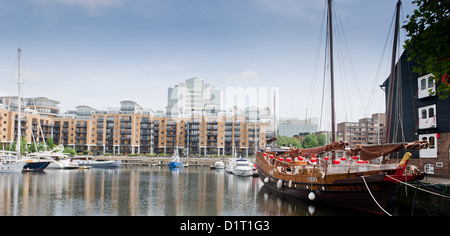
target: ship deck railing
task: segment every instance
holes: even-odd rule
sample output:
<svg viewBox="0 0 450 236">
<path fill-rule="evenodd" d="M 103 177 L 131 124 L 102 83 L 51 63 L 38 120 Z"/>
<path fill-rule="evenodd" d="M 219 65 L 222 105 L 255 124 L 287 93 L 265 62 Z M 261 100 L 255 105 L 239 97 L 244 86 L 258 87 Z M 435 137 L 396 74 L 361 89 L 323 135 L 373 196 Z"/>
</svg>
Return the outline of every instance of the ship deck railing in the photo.
<svg viewBox="0 0 450 236">
<path fill-rule="evenodd" d="M 333 174 L 351 173 L 373 171 L 395 170 L 399 164 L 372 164 L 366 163 L 362 164 L 351 161 L 349 161 L 350 163 L 331 164 L 322 160 L 320 163 L 312 163 L 304 161 L 300 162 L 298 161 L 292 162 L 288 162 L 276 160 L 267 160 L 268 164 L 277 168 L 278 172 L 283 173 L 296 175 L 299 174 L 315 174 L 321 171 L 322 173 Z"/>
</svg>

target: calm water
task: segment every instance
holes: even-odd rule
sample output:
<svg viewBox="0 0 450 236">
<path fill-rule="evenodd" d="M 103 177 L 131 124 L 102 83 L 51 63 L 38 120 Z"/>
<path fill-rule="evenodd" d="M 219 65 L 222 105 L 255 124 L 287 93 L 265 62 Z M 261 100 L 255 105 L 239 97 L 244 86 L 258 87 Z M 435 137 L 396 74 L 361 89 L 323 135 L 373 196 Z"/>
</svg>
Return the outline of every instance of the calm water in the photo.
<svg viewBox="0 0 450 236">
<path fill-rule="evenodd" d="M 179 171 L 173 171 L 166 167 L 124 167 L 120 169 L 57 170 L 47 170 L 43 173 L 0 173 L 0 215 L 77 215 L 121 215 L 184 216 L 268 216 L 286 215 L 291 216 L 324 215 L 353 215 L 361 213 L 339 208 L 334 208 L 322 205 L 313 205 L 309 202 L 303 201 L 280 195 L 264 187 L 260 178 L 238 177 L 227 173 L 223 170 L 212 170 L 207 167 L 190 167 L 184 168 Z"/>
</svg>

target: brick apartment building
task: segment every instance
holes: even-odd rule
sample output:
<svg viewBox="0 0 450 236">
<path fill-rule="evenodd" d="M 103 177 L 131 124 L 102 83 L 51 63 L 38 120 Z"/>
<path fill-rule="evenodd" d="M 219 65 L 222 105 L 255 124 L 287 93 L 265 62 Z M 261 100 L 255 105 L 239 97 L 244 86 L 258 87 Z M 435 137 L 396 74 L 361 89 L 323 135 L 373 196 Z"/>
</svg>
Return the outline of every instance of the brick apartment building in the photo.
<svg viewBox="0 0 450 236">
<path fill-rule="evenodd" d="M 248 120 L 244 114 L 220 114 L 222 113 L 194 115 L 187 118 L 173 118 L 158 114 L 149 109 L 143 109 L 133 101 L 122 101 L 120 109 L 108 109 L 108 111 L 100 111 L 88 106 L 78 106 L 76 111 L 69 111 L 63 115 L 58 115 L 57 101 L 40 97 L 41 103 L 40 109 L 45 109 L 49 114 L 43 114 L 36 111 L 35 106 L 24 109 L 21 119 L 22 134 L 29 145 L 35 140 L 39 142 L 52 136 L 54 143 L 74 148 L 77 152 L 88 151 L 94 154 L 163 154 L 170 154 L 177 149 L 184 150 L 185 155 L 232 155 L 236 153 L 243 156 L 254 155 L 255 147 L 261 147 L 265 144 L 266 128 L 271 125 Z M 13 106 L 17 101 L 17 97 L 0 98 L 0 141 L 4 149 L 17 139 L 17 106 Z M 25 102 L 30 103 L 25 98 Z"/>
<path fill-rule="evenodd" d="M 337 139 L 348 142 L 351 148 L 357 145 L 367 145 L 384 143 L 385 137 L 385 117 L 386 117 L 384 113 L 375 113 L 369 118 L 365 118 L 361 119 L 357 122 L 342 122 L 337 124 Z"/>
</svg>

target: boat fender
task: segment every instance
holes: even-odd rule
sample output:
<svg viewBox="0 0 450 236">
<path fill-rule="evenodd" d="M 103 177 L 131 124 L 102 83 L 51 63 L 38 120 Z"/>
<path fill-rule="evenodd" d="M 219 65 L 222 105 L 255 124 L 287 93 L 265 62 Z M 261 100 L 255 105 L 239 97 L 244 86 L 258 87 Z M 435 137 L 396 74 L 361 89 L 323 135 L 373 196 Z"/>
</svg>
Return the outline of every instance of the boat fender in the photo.
<svg viewBox="0 0 450 236">
<path fill-rule="evenodd" d="M 269 181 L 268 177 L 267 176 L 264 180 L 264 183 L 268 183 Z"/>
<path fill-rule="evenodd" d="M 308 206 L 308 212 L 312 215 L 313 215 L 315 211 L 315 207 L 313 205 L 309 205 L 311 206 Z"/>
<path fill-rule="evenodd" d="M 290 180 L 288 186 L 290 188 L 292 188 L 292 180 Z"/>
<path fill-rule="evenodd" d="M 313 199 L 314 201 L 316 197 L 314 193 L 312 192 L 310 192 L 308 196 L 309 200 L 313 201 Z"/>
<path fill-rule="evenodd" d="M 282 188 L 283 182 L 281 179 L 279 180 L 278 180 L 277 184 L 277 188 L 280 189 Z"/>
</svg>

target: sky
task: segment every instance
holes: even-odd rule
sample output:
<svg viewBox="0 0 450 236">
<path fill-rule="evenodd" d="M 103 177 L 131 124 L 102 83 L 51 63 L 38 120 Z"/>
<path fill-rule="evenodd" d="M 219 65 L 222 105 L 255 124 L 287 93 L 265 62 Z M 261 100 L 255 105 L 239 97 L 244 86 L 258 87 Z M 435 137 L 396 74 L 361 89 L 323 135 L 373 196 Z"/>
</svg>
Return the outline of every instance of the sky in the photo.
<svg viewBox="0 0 450 236">
<path fill-rule="evenodd" d="M 87 105 L 100 110 L 120 106 L 120 101 L 127 100 L 135 101 L 142 107 L 154 110 L 166 110 L 168 88 L 193 77 L 199 78 L 212 85 L 222 89 L 222 94 L 242 88 L 246 91 L 257 91 L 261 106 L 270 106 L 271 90 L 277 90 L 277 116 L 297 118 L 329 116 L 329 112 L 322 112 L 322 82 L 326 73 L 324 15 L 326 0 L 13 0 L 0 0 L 0 95 L 17 95 L 17 49 L 22 47 L 22 77 L 24 97 L 45 97 L 60 101 L 61 113 L 81 105 Z M 335 45 L 336 97 L 337 122 L 356 121 L 377 112 L 384 112 L 384 93 L 378 86 L 387 78 L 389 71 L 391 40 L 388 36 L 397 0 L 334 0 L 334 5 L 337 29 Z M 414 11 L 412 0 L 405 0 L 402 9 L 402 22 Z"/>
</svg>

